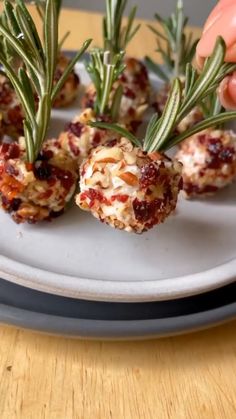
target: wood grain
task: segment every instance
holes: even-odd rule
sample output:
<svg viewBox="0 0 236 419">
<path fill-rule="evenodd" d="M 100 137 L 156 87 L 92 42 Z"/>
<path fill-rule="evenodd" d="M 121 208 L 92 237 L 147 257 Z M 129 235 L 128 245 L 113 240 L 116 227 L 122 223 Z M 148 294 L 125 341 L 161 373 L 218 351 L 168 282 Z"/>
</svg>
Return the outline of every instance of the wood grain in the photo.
<svg viewBox="0 0 236 419">
<path fill-rule="evenodd" d="M 0 378 L 0 410 L 2 419 L 85 419 L 104 419 L 108 418 L 121 419 L 136 418 L 167 419 L 219 419 L 223 418 L 232 419 L 236 417 L 236 402 L 235 398 L 236 384 L 236 343 L 235 332 L 236 322 L 214 329 L 185 336 L 142 342 L 102 342 L 82 341 L 62 338 L 50 337 L 30 332 L 4 327 L 0 327 Z"/>
<path fill-rule="evenodd" d="M 158 419 L 232 419 L 236 417 L 236 336 L 235 332 L 236 321 L 214 329 L 186 336 L 151 341 L 120 343 L 83 341 L 46 336 L 31 332 L 3 326 L 0 327 L 0 419 Z M 101 43 L 101 16 L 73 11 L 64 11 L 61 22 L 61 34 L 69 29 L 73 32 L 64 47 L 71 49 L 78 48 L 86 37 L 92 37 L 97 45 Z M 156 56 L 153 52 L 155 45 L 154 40 L 144 23 L 141 30 L 131 45 L 129 52 L 138 57 L 148 54 Z M 200 33 L 195 29 L 196 36 Z"/>
</svg>

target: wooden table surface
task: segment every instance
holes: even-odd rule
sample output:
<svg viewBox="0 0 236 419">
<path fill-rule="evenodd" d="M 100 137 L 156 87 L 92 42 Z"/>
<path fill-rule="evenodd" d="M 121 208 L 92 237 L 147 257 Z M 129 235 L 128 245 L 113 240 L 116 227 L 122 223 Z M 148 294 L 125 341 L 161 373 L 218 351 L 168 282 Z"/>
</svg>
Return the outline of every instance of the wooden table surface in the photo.
<svg viewBox="0 0 236 419">
<path fill-rule="evenodd" d="M 130 419 L 213 419 L 236 419 L 236 321 L 214 329 L 184 336 L 141 342 L 104 342 L 82 341 L 42 335 L 37 333 L 4 326 L 0 326 L 0 419 Z M 97 45 L 100 41 L 101 18 L 97 15 L 64 10 L 61 26 L 62 33 L 69 28 L 72 34 L 65 47 L 75 49 L 87 37 L 93 37 Z M 134 55 L 140 57 L 153 51 L 156 42 L 143 24 L 142 29 L 133 42 L 129 50 Z"/>
</svg>

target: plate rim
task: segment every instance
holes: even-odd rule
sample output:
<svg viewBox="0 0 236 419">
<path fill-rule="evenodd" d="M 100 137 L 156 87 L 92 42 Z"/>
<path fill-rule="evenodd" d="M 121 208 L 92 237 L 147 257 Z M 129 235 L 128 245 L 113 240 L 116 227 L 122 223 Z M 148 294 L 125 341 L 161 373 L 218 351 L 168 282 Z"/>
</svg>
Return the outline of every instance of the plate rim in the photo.
<svg viewBox="0 0 236 419">
<path fill-rule="evenodd" d="M 0 323 L 18 327 L 22 327 L 29 330 L 68 337 L 105 340 L 132 340 L 147 339 L 161 337 L 167 337 L 200 331 L 223 324 L 236 318 L 236 302 L 228 305 L 205 312 L 201 312 L 186 316 L 182 316 L 171 318 L 144 320 L 117 321 L 97 320 L 91 320 L 63 317 L 30 311 L 2 304 L 0 304 Z"/>
<path fill-rule="evenodd" d="M 0 277 L 8 281 L 30 288 L 40 291 L 62 296 L 95 301 L 126 302 L 134 302 L 157 301 L 167 300 L 194 295 L 222 287 L 235 281 L 236 277 L 236 257 L 230 261 L 213 268 L 197 273 L 189 275 L 172 278 L 146 281 L 113 281 L 97 279 L 91 279 L 55 273 L 37 268 L 14 261 L 4 256 L 0 255 Z M 58 283 L 63 284 L 62 288 Z"/>
</svg>

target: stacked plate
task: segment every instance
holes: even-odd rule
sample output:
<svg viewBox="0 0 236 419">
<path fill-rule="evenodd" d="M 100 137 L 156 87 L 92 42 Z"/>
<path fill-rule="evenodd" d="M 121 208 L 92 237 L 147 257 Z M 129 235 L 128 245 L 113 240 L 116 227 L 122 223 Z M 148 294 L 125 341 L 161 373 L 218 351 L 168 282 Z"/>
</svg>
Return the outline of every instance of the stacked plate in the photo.
<svg viewBox="0 0 236 419">
<path fill-rule="evenodd" d="M 116 231 L 99 223 L 88 214 L 83 213 L 76 208 L 71 208 L 66 215 L 49 224 L 16 226 L 5 213 L 0 213 L 1 238 L 0 245 L 0 321 L 37 330 L 66 335 L 106 338 L 138 338 L 179 333 L 212 325 L 236 317 L 236 224 L 235 217 L 236 203 L 235 184 L 215 197 L 202 201 L 187 201 L 180 199 L 177 213 L 163 225 L 141 236 Z M 78 111 L 76 104 L 72 108 L 62 111 L 55 111 L 53 116 L 52 131 L 54 137 Z M 86 76 L 80 66 L 79 72 L 83 82 L 87 83 Z M 153 78 L 154 84 L 159 82 Z"/>
</svg>

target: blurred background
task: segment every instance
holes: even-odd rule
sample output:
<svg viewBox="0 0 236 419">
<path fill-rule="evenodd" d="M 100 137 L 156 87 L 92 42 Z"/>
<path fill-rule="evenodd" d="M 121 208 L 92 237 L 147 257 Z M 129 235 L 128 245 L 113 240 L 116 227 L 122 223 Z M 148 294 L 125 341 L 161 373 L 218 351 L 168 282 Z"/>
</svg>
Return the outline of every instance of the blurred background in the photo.
<svg viewBox="0 0 236 419">
<path fill-rule="evenodd" d="M 138 16 L 144 18 L 152 18 L 155 12 L 157 12 L 164 16 L 169 16 L 176 4 L 176 0 L 130 0 L 129 2 L 130 6 L 134 5 L 138 5 Z M 190 17 L 190 24 L 199 26 L 203 25 L 204 22 L 210 11 L 217 2 L 217 0 L 185 0 L 184 3 L 185 11 L 186 15 Z M 104 12 L 105 0 L 64 0 L 64 7 L 71 7 L 80 8 L 84 10 L 87 10 Z"/>
</svg>

